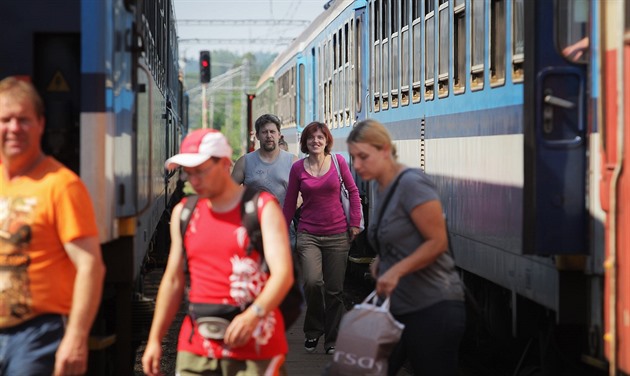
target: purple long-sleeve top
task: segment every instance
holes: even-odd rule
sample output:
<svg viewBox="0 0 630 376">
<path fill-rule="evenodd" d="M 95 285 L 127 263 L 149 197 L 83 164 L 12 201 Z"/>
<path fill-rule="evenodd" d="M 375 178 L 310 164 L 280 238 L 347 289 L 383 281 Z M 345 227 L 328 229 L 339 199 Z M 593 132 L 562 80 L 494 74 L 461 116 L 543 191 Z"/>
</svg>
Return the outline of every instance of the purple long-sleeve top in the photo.
<svg viewBox="0 0 630 376">
<path fill-rule="evenodd" d="M 329 235 L 341 233 L 348 230 L 348 226 L 341 202 L 340 195 L 340 183 L 334 163 L 331 161 L 330 167 L 327 173 L 320 177 L 314 177 L 307 172 L 304 165 L 304 158 L 295 162 L 291 167 L 283 211 L 288 226 L 295 214 L 298 195 L 301 191 L 303 204 L 298 227 L 298 231 L 304 231 L 316 235 Z M 358 190 L 345 159 L 340 154 L 336 154 L 344 183 L 349 192 L 350 202 L 350 226 L 359 227 L 361 216 L 361 205 Z"/>
</svg>

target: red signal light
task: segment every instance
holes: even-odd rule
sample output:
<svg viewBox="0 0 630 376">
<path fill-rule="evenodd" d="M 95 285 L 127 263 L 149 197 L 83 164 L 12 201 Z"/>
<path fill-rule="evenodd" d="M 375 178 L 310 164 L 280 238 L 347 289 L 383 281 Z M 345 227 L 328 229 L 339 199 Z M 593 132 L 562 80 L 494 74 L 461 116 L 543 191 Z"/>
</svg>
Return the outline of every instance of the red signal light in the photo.
<svg viewBox="0 0 630 376">
<path fill-rule="evenodd" d="M 209 63 L 208 65 L 208 61 L 204 60 L 203 59 L 202 63 L 201 63 L 204 68 L 207 67 L 208 67 Z"/>
</svg>

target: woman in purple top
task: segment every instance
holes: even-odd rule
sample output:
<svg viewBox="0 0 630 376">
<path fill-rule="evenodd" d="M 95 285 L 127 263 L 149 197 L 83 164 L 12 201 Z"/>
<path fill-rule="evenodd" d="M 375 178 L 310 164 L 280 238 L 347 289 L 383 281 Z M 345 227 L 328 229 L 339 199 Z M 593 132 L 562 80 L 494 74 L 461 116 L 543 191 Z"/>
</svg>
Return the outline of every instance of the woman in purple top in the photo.
<svg viewBox="0 0 630 376">
<path fill-rule="evenodd" d="M 320 337 L 324 334 L 324 349 L 327 354 L 333 354 L 340 320 L 345 311 L 342 296 L 348 253 L 351 242 L 360 231 L 361 205 L 358 190 L 344 158 L 340 155 L 330 153 L 334 141 L 327 126 L 320 122 L 312 122 L 304 130 L 300 139 L 301 151 L 309 156 L 297 161 L 292 165 L 283 210 L 288 225 L 296 212 L 297 194 L 301 193 L 303 202 L 298 229 L 296 250 L 302 271 L 307 308 L 304 322 L 305 348 L 307 352 L 315 351 Z M 350 194 L 351 212 L 349 226 L 340 199 L 340 182 L 332 158 L 337 157 L 344 183 Z"/>
</svg>

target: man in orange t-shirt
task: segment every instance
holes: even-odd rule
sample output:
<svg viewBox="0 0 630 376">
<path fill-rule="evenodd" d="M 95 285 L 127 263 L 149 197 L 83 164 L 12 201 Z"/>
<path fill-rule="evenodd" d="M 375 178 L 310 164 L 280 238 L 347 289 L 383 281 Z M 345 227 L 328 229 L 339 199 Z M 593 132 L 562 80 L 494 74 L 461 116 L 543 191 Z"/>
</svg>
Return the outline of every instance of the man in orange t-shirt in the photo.
<svg viewBox="0 0 630 376">
<path fill-rule="evenodd" d="M 0 374 L 50 375 L 83 374 L 87 371 L 88 336 L 100 302 L 105 269 L 103 264 L 94 212 L 88 192 L 78 176 L 51 157 L 44 155 L 40 146 L 45 124 L 43 102 L 31 84 L 10 77 L 0 81 L 0 355 Z"/>
</svg>

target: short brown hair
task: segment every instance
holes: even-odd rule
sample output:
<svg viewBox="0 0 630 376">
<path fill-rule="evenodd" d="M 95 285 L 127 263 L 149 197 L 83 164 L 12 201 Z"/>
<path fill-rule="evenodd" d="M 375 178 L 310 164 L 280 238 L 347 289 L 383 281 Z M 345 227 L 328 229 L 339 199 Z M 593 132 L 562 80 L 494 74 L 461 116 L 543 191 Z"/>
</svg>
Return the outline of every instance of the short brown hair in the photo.
<svg viewBox="0 0 630 376">
<path fill-rule="evenodd" d="M 260 130 L 260 128 L 269 123 L 271 123 L 275 124 L 278 131 L 279 133 L 281 130 L 281 121 L 276 115 L 270 114 L 262 114 L 255 122 L 255 130 L 256 134 L 258 134 Z"/>
<path fill-rule="evenodd" d="M 300 140 L 300 148 L 301 152 L 307 154 L 308 152 L 307 143 L 307 139 L 314 133 L 319 129 L 325 136 L 327 145 L 326 145 L 324 150 L 325 154 L 329 154 L 332 148 L 333 144 L 333 138 L 331 133 L 327 125 L 321 122 L 314 121 L 307 125 L 301 135 Z"/>
<path fill-rule="evenodd" d="M 44 115 L 44 105 L 41 97 L 32 83 L 17 79 L 17 78 L 11 76 L 0 80 L 0 95 L 6 92 L 10 92 L 19 99 L 29 99 L 32 103 L 37 116 L 41 119 Z"/>
</svg>

